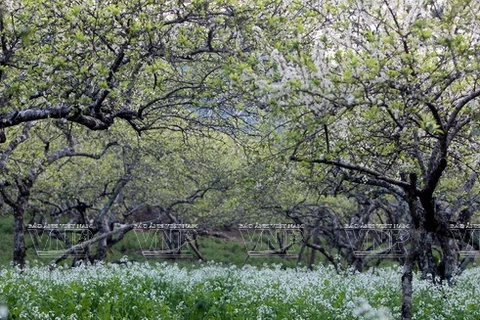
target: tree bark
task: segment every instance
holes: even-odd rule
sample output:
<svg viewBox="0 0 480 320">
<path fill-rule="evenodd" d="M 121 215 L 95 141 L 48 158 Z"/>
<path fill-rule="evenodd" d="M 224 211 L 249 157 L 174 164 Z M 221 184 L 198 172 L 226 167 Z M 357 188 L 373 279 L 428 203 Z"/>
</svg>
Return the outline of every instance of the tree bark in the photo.
<svg viewBox="0 0 480 320">
<path fill-rule="evenodd" d="M 456 262 L 454 251 L 452 248 L 452 239 L 447 238 L 443 236 L 439 236 L 439 238 L 442 250 L 443 256 L 438 269 L 439 269 L 440 282 L 441 284 L 445 279 L 449 285 L 452 277 L 454 275 Z"/>
<path fill-rule="evenodd" d="M 13 264 L 23 269 L 25 267 L 26 253 L 24 234 L 24 211 L 23 206 L 16 208 L 14 214 L 14 237 L 13 260 Z"/>
<path fill-rule="evenodd" d="M 412 308 L 413 304 L 412 302 L 413 288 L 412 284 L 413 280 L 413 265 L 418 256 L 418 247 L 420 244 L 420 240 L 419 236 L 423 228 L 423 224 L 417 212 L 417 196 L 416 191 L 417 177 L 415 173 L 409 173 L 409 186 L 405 188 L 406 198 L 413 224 L 413 228 L 411 230 L 411 234 L 412 244 L 405 260 L 401 281 L 402 289 L 402 300 L 401 315 L 403 320 L 410 320 L 412 317 Z M 402 180 L 406 181 L 406 175 L 402 173 Z"/>
<path fill-rule="evenodd" d="M 402 305 L 401 312 L 402 320 L 410 320 L 412 316 L 412 298 L 413 290 L 412 286 L 413 278 L 413 266 L 415 258 L 415 250 L 411 250 L 408 255 L 403 268 L 403 274 L 401 279 L 402 287 Z"/>
<path fill-rule="evenodd" d="M 25 208 L 29 200 L 30 195 L 30 191 L 33 185 L 32 179 L 28 179 L 22 180 L 18 180 L 17 183 L 19 194 L 15 202 L 6 195 L 7 194 L 2 193 L 4 199 L 14 210 L 14 238 L 13 261 L 14 265 L 18 266 L 23 269 L 25 267 L 26 257 L 26 252 L 24 234 L 25 230 L 24 225 L 24 218 Z"/>
<path fill-rule="evenodd" d="M 97 251 L 94 257 L 92 262 L 102 261 L 106 258 L 107 252 L 109 248 L 108 243 L 109 238 L 111 238 L 111 235 L 107 236 L 107 237 L 99 239 L 97 243 L 98 245 Z M 100 234 L 110 234 L 110 230 L 108 218 L 107 216 L 102 216 L 100 219 L 99 224 L 99 228 Z"/>
<path fill-rule="evenodd" d="M 311 270 L 313 270 L 313 265 L 315 264 L 316 256 L 316 250 L 315 248 L 311 248 L 311 253 L 309 257 L 308 265 L 308 269 Z M 318 237 L 318 231 L 315 231 L 313 238 L 313 243 L 314 245 L 318 245 L 319 240 Z"/>
</svg>

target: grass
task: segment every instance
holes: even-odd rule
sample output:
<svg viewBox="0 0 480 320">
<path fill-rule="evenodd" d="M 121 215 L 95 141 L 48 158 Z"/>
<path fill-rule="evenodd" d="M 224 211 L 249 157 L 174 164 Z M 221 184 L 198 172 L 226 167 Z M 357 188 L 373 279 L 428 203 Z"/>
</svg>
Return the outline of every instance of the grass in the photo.
<svg viewBox="0 0 480 320">
<path fill-rule="evenodd" d="M 29 267 L 24 272 L 8 267 L 0 268 L 0 312 L 3 303 L 9 306 L 11 319 L 392 319 L 399 318 L 400 306 L 400 271 L 398 267 L 383 267 L 374 272 L 358 274 L 350 271 L 339 274 L 329 267 L 317 266 L 316 270 L 310 272 L 303 267 L 295 268 L 296 261 L 273 258 L 247 258 L 246 250 L 240 238 L 229 240 L 210 237 L 199 237 L 198 242 L 200 251 L 207 260 L 214 260 L 218 263 L 199 263 L 196 259 L 161 262 L 157 259 L 151 259 L 146 263 L 124 262 L 128 265 L 106 264 L 71 269 L 68 262 L 57 270 L 51 271 L 41 266 L 51 259 L 39 259 L 36 255 L 31 240 L 27 237 Z M 480 270 L 474 267 L 464 272 L 453 287 L 440 287 L 416 278 L 414 284 L 414 319 L 480 319 L 480 309 L 478 277 Z M 137 236 L 132 232 L 108 254 L 107 262 L 128 259 L 145 261 L 139 250 Z M 0 231 L 3 239 L 0 243 L 1 261 L 4 266 L 11 260 L 12 218 L 3 216 L 0 220 Z M 241 268 L 246 260 L 249 264 Z M 306 253 L 303 263 L 309 257 Z"/>
<path fill-rule="evenodd" d="M 248 266 L 241 268 L 210 263 L 199 265 L 189 269 L 166 263 L 152 265 L 128 262 L 125 266 L 107 264 L 69 269 L 60 268 L 52 271 L 43 267 L 30 267 L 22 272 L 9 268 L 0 271 L 0 298 L 9 308 L 11 319 L 242 319 L 399 319 L 400 307 L 400 280 L 401 272 L 399 268 L 386 268 L 373 273 L 348 273 L 337 274 L 332 268 L 319 266 L 313 272 L 303 268 L 292 269 L 275 266 L 259 268 Z M 454 287 L 438 287 L 414 277 L 414 319 L 476 319 L 480 317 L 479 285 L 477 280 L 480 273 L 480 269 L 470 269 L 457 279 Z"/>
<path fill-rule="evenodd" d="M 13 250 L 12 252 L 13 242 L 13 217 L 9 216 L 3 217 L 5 216 L 0 216 L 0 235 L 1 239 L 0 244 L 0 265 L 8 265 L 12 258 Z"/>
</svg>

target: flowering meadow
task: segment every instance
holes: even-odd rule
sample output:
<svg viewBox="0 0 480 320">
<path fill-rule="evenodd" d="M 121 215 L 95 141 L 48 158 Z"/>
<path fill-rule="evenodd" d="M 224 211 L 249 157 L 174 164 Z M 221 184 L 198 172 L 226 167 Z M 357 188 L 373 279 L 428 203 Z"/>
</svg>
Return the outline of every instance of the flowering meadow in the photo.
<svg viewBox="0 0 480 320">
<path fill-rule="evenodd" d="M 400 313 L 400 269 L 381 269 L 368 273 L 337 273 L 333 268 L 319 267 L 312 271 L 302 268 L 284 270 L 280 266 L 248 267 L 239 268 L 210 263 L 188 269 L 165 263 L 153 265 L 129 262 L 125 265 L 111 264 L 73 268 L 60 268 L 53 270 L 43 267 L 29 267 L 22 272 L 13 268 L 0 270 L 0 303 L 7 306 L 11 319 L 243 319 L 397 319 Z M 480 269 L 467 270 L 456 282 L 454 287 L 435 286 L 427 282 L 416 279 L 414 287 L 414 319 L 480 319 L 480 306 L 478 277 Z"/>
</svg>

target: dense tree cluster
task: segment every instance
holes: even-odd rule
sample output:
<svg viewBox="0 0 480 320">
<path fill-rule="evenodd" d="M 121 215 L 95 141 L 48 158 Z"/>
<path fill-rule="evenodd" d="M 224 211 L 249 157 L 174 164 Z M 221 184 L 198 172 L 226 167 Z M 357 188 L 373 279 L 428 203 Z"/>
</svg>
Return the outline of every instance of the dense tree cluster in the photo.
<svg viewBox="0 0 480 320">
<path fill-rule="evenodd" d="M 452 231 L 451 224 L 476 223 L 478 206 L 479 66 L 479 3 L 470 0 L 386 1 L 203 1 L 57 1 L 21 0 L 0 3 L 0 203 L 3 214 L 13 214 L 15 229 L 13 262 L 25 264 L 25 222 L 64 221 L 75 223 L 93 222 L 98 251 L 89 253 L 91 260 L 104 260 L 108 248 L 121 241 L 124 234 L 132 229 L 129 218 L 143 208 L 155 208 L 152 220 L 189 221 L 205 226 L 230 227 L 250 219 L 285 219 L 306 225 L 303 244 L 336 266 L 353 265 L 360 270 L 379 257 L 356 257 L 357 244 L 348 241 L 344 225 L 377 223 L 410 225 L 411 244 L 399 259 L 406 268 L 402 279 L 404 293 L 403 318 L 409 319 L 412 271 L 416 266 L 425 277 L 448 279 L 466 267 L 471 258 L 459 259 L 458 250 L 474 244 L 469 233 Z M 115 231 L 113 223 L 124 223 L 125 228 Z"/>
</svg>

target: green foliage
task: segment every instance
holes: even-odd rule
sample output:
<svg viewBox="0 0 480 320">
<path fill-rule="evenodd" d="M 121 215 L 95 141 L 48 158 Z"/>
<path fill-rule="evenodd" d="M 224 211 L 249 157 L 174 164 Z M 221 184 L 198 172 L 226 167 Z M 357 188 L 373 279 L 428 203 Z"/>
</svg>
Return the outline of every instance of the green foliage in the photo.
<svg viewBox="0 0 480 320">
<path fill-rule="evenodd" d="M 324 319 L 392 319 L 399 316 L 399 269 L 381 269 L 375 274 L 338 274 L 331 268 L 318 267 L 313 272 L 303 269 L 255 268 L 247 266 L 241 269 L 211 264 L 188 270 L 175 265 L 159 264 L 153 266 L 128 262 L 127 266 L 106 265 L 87 268 L 49 271 L 42 268 L 32 267 L 20 274 L 17 270 L 5 269 L 0 272 L 0 293 L 8 307 L 12 317 L 28 317 L 32 319 L 43 317 L 74 317 L 84 319 L 141 319 L 145 318 L 180 319 L 240 319 L 261 317 L 267 319 L 301 318 L 306 319 L 316 319 L 320 316 Z M 434 316 L 444 319 L 476 319 L 478 315 L 478 302 L 474 295 L 478 290 L 475 280 L 478 270 L 474 269 L 458 279 L 454 288 L 436 287 L 415 277 L 414 318 L 428 318 Z M 449 308 L 444 308 L 445 298 L 449 300 Z"/>
<path fill-rule="evenodd" d="M 480 39 L 470 26 L 478 21 L 478 3 L 468 2 L 468 6 L 459 7 L 451 3 L 438 4 L 369 2 L 329 1 L 319 9 L 312 3 L 305 1 L 302 14 L 289 16 L 289 23 L 280 31 L 271 26 L 264 28 L 262 40 L 269 53 L 265 53 L 263 59 L 246 79 L 261 85 L 249 87 L 259 96 L 267 96 L 266 107 L 270 112 L 272 126 L 281 131 L 282 148 L 308 163 L 313 161 L 317 163 L 337 161 L 372 170 L 394 181 L 399 181 L 401 172 L 416 172 L 421 177 L 418 188 L 422 188 L 433 166 L 438 165 L 435 153 L 440 151 L 450 159 L 462 159 L 453 165 L 449 160 L 445 175 L 450 182 L 462 171 L 462 176 L 476 166 L 477 160 L 471 151 L 478 147 L 470 129 L 477 114 L 476 107 L 478 91 L 476 70 L 479 62 L 477 53 Z M 440 180 L 437 191 L 441 196 L 451 183 Z M 464 181 L 456 179 L 457 192 L 461 192 Z M 286 8 L 286 15 L 295 11 L 295 3 Z M 276 39 L 279 32 L 284 37 L 283 46 Z M 281 76 L 271 81 L 272 70 Z M 244 59 L 259 54 L 247 52 Z M 243 80 L 238 87 L 249 84 Z M 347 171 L 353 175 L 357 170 Z M 467 9 L 474 5 L 475 10 Z"/>
</svg>

